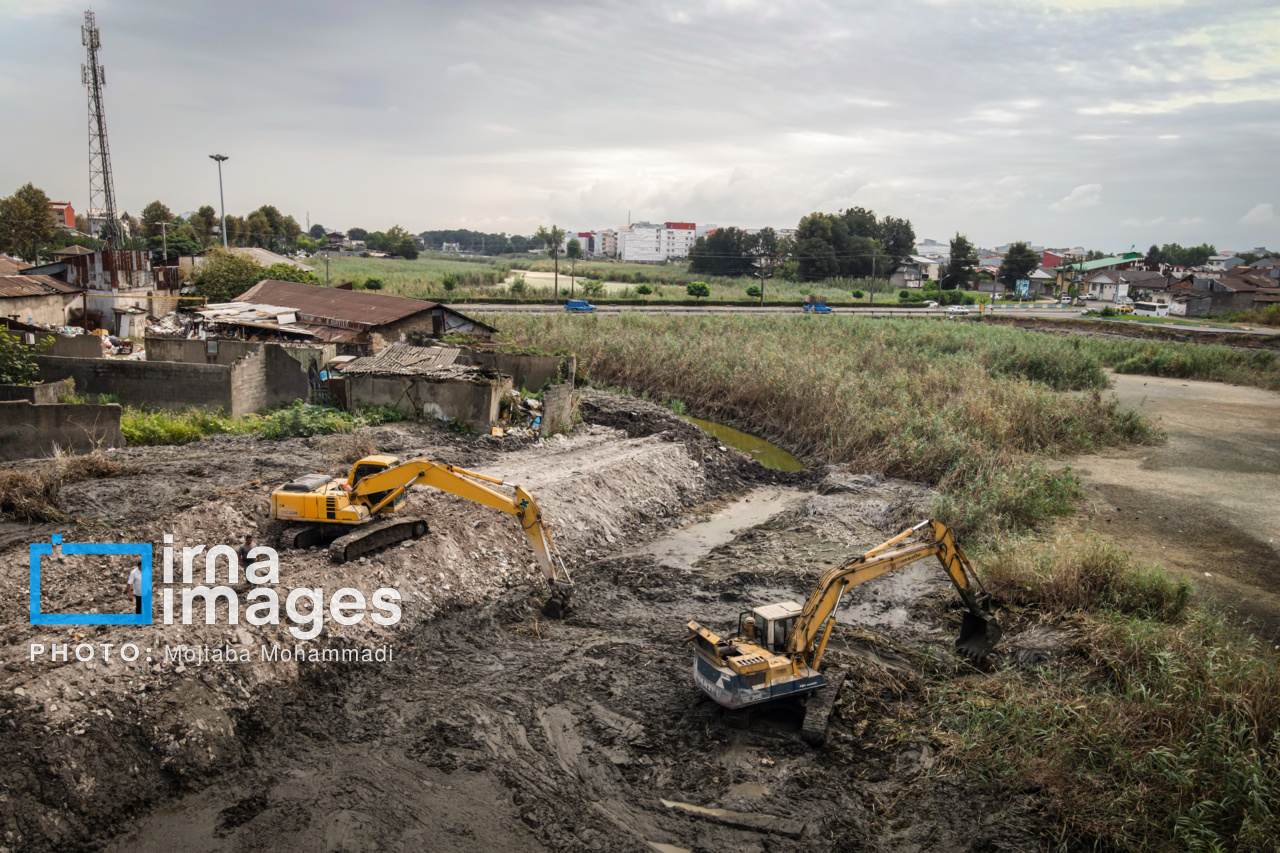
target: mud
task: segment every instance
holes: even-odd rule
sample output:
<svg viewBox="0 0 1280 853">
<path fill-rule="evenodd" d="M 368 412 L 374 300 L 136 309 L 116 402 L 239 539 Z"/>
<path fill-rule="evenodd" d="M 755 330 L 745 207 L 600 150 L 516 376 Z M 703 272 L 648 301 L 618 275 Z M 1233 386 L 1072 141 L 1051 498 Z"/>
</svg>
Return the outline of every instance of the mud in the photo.
<svg viewBox="0 0 1280 853">
<path fill-rule="evenodd" d="M 393 425 L 369 434 L 380 451 L 442 459 L 521 483 L 537 496 L 578 582 L 570 618 L 550 624 L 536 616 L 538 584 L 531 554 L 510 518 L 439 493 L 413 491 L 409 511 L 429 518 L 430 535 L 360 563 L 332 566 L 321 552 L 282 554 L 282 585 L 323 587 L 392 585 L 404 595 L 405 619 L 395 628 L 327 626 L 315 646 L 395 649 L 393 660 L 361 664 L 91 664 L 26 660 L 29 642 L 92 641 L 244 646 L 291 641 L 278 629 L 181 626 L 63 628 L 25 625 L 26 542 L 58 529 L 73 539 L 153 541 L 171 530 L 178 541 L 226 541 L 269 526 L 261 514 L 270 488 L 308 469 L 342 470 L 343 438 L 272 443 L 240 438 L 201 442 L 189 448 L 127 451 L 148 475 L 78 484 L 63 499 L 84 522 L 71 528 L 12 526 L 0 551 L 6 629 L 0 649 L 0 848 L 7 850 L 780 850 L 1036 850 L 1017 808 L 956 771 L 938 772 L 935 743 L 885 733 L 867 714 L 882 690 L 877 679 L 847 681 L 827 747 L 815 752 L 798 739 L 801 708 L 785 705 L 744 720 L 727 718 L 693 686 L 685 622 L 728 627 L 748 605 L 804 596 L 821 571 L 922 517 L 931 493 L 919 484 L 826 472 L 770 472 L 655 405 L 593 392 L 583 403 L 585 421 L 570 437 L 534 444 Z M 856 589 L 851 604 L 860 624 L 838 628 L 828 658 L 833 666 L 874 659 L 889 668 L 908 666 L 929 648 L 946 657 L 958 618 L 944 578 L 900 573 Z M 646 547 L 700 526 L 702 534 L 674 560 Z M 68 574 L 69 608 L 86 605 L 97 590 L 77 588 Z"/>
</svg>

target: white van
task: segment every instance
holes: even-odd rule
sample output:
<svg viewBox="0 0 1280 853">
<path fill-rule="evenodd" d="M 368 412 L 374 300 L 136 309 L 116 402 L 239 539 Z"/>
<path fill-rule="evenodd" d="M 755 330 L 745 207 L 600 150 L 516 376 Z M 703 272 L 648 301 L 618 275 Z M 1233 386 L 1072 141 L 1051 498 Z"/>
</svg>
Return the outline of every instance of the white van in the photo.
<svg viewBox="0 0 1280 853">
<path fill-rule="evenodd" d="M 1143 317 L 1167 317 L 1169 313 L 1169 307 L 1168 303 L 1139 301 L 1134 304 L 1133 315 Z"/>
</svg>

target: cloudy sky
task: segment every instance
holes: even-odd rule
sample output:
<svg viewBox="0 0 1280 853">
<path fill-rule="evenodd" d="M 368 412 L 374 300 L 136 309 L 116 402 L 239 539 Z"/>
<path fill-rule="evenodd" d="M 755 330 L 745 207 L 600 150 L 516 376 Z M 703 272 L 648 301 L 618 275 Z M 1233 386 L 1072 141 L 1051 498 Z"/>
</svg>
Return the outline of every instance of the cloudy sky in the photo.
<svg viewBox="0 0 1280 853">
<path fill-rule="evenodd" d="M 578 229 L 616 227 L 631 218 L 786 227 L 809 211 L 860 205 L 913 220 L 918 236 L 942 240 L 958 230 L 986 246 L 1013 240 L 1120 250 L 1153 242 L 1214 243 L 1220 248 L 1280 247 L 1280 11 L 1274 0 L 1219 2 L 1164 0 L 964 0 L 844 2 L 801 0 L 668 0 L 535 3 L 512 0 L 429 3 L 99 1 L 94 7 L 102 33 L 108 123 L 119 203 L 131 213 L 158 197 L 179 213 L 217 200 L 217 171 L 207 154 L 224 152 L 228 212 L 243 214 L 265 202 L 332 228 L 461 227 L 527 233 L 547 221 Z M 0 0 L 0 195 L 29 180 L 82 209 L 87 202 L 86 94 L 79 81 L 83 0 Z"/>
</svg>

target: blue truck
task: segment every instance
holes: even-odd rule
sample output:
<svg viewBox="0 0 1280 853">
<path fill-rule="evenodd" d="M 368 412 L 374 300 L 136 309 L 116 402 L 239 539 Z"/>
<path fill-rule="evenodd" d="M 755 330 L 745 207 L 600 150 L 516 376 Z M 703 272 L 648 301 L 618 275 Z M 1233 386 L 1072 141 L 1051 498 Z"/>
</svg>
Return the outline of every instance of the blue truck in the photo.
<svg viewBox="0 0 1280 853">
<path fill-rule="evenodd" d="M 596 311 L 596 306 L 591 304 L 586 300 L 578 300 L 570 299 L 565 302 L 564 307 L 566 311 L 584 313 L 590 313 Z"/>
<path fill-rule="evenodd" d="M 819 314 L 828 314 L 833 313 L 833 309 L 823 302 L 817 302 L 813 303 L 806 303 L 802 304 L 802 310 L 808 313 Z"/>
</svg>

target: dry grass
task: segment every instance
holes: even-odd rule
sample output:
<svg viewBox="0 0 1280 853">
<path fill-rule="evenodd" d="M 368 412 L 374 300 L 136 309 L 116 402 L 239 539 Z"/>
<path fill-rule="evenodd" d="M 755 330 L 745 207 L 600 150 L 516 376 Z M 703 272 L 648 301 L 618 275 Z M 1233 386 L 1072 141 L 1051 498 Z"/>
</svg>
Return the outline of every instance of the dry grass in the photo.
<svg viewBox="0 0 1280 853">
<path fill-rule="evenodd" d="M 335 436 L 330 445 L 331 462 L 335 465 L 351 465 L 363 458 L 377 453 L 378 449 L 371 439 L 357 433 L 348 433 Z"/>
<path fill-rule="evenodd" d="M 1187 581 L 1173 578 L 1156 568 L 1135 562 L 1130 553 L 1109 542 L 1094 538 L 1081 550 L 1062 539 L 1044 547 L 1023 539 L 1005 539 L 982 562 L 984 583 L 997 599 L 1005 603 L 1035 606 L 1037 610 L 1059 615 L 1082 610 L 1095 611 L 1106 609 L 1168 621 L 1178 618 L 1191 603 L 1192 587 Z"/>
<path fill-rule="evenodd" d="M 137 467 L 115 457 L 100 448 L 89 454 L 77 457 L 56 449 L 53 458 L 31 471 L 0 470 L 0 517 L 32 522 L 56 522 L 68 520 L 59 507 L 59 490 L 64 483 L 132 474 L 137 472 Z"/>
</svg>

